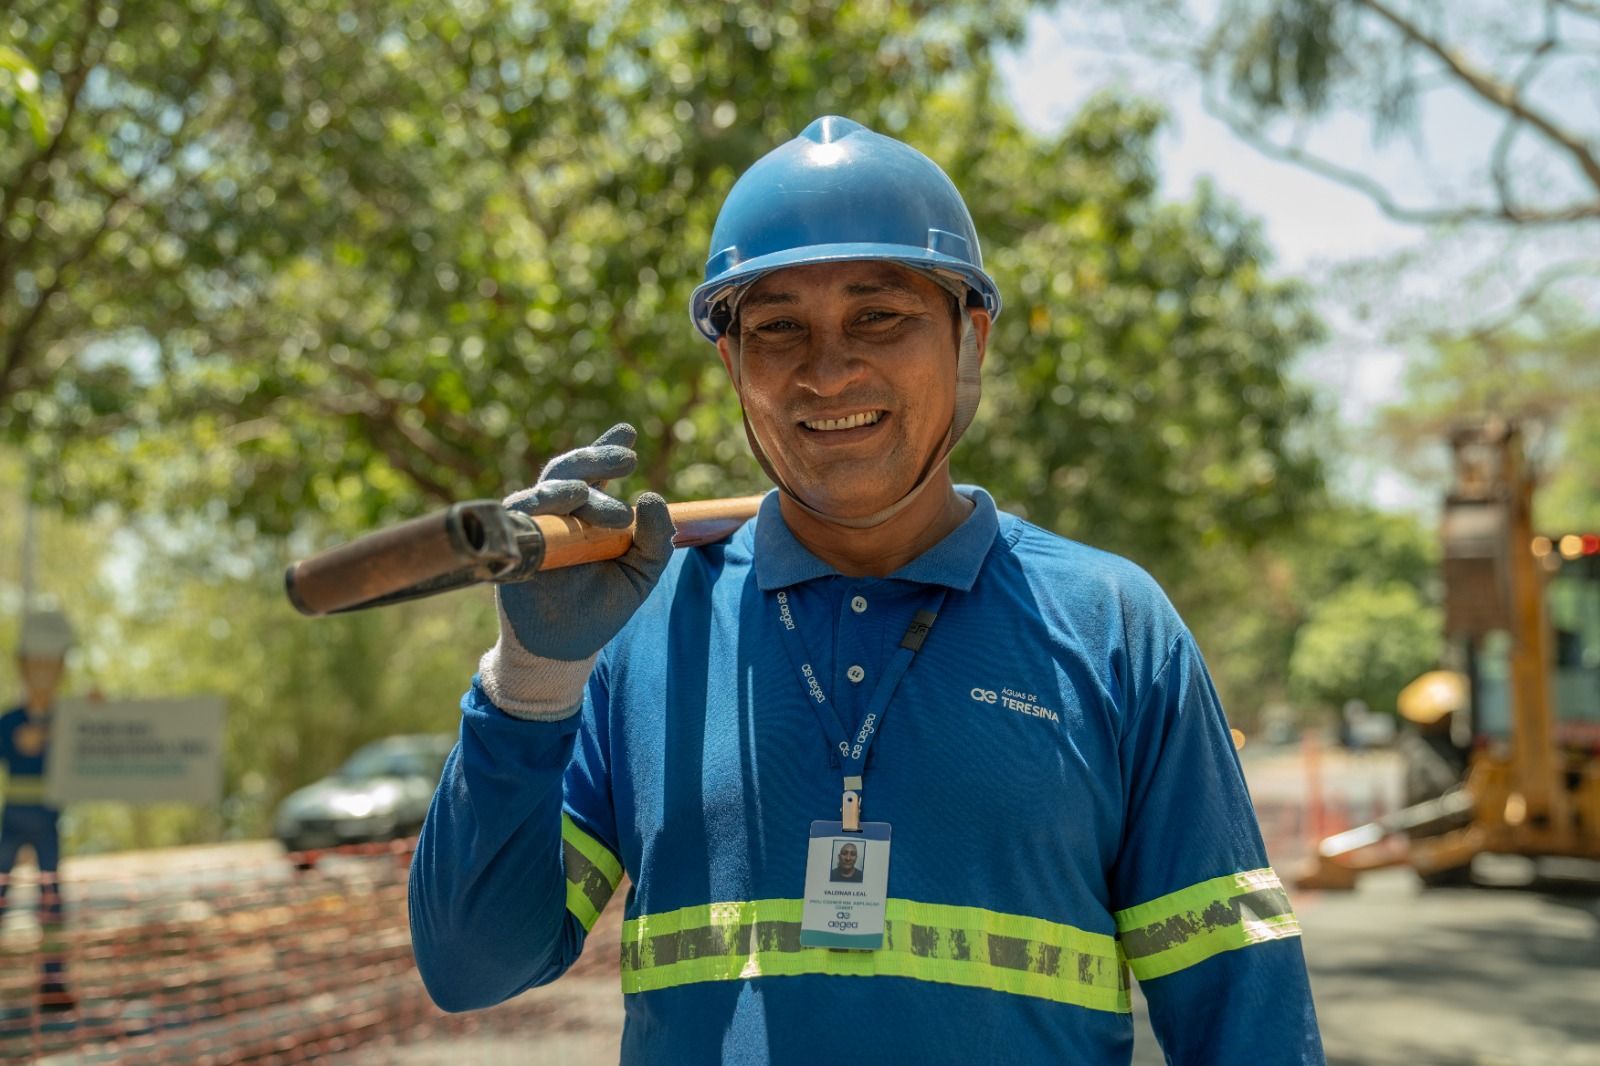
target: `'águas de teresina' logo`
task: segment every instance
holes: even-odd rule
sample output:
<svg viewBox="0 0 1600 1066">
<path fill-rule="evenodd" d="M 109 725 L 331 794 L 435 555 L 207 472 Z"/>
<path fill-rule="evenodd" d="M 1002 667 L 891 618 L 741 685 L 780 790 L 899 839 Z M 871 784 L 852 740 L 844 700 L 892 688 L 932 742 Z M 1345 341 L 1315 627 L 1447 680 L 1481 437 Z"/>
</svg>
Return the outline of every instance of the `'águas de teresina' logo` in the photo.
<svg viewBox="0 0 1600 1066">
<path fill-rule="evenodd" d="M 1000 707 L 1021 714 L 1037 718 L 1047 719 L 1059 725 L 1060 719 L 1058 712 L 1040 704 L 1035 693 L 1008 688 L 994 689 L 978 686 L 970 689 L 970 697 L 974 702 Z"/>
</svg>

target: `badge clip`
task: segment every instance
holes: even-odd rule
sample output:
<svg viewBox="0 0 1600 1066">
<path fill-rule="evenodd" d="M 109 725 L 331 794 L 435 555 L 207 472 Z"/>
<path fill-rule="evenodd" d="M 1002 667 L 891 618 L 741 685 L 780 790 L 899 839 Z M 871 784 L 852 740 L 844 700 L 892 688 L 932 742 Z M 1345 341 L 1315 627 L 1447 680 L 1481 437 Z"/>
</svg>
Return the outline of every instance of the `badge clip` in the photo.
<svg viewBox="0 0 1600 1066">
<path fill-rule="evenodd" d="M 841 815 L 842 829 L 846 832 L 860 832 L 860 796 L 856 791 L 847 790 L 843 793 Z"/>
</svg>

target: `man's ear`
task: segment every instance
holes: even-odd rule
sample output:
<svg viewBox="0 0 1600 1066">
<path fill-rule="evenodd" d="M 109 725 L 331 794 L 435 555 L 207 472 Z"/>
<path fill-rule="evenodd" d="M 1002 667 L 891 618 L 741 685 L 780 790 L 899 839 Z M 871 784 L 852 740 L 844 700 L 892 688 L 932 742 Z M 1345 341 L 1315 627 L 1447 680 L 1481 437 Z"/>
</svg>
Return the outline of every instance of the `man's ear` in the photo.
<svg viewBox="0 0 1600 1066">
<path fill-rule="evenodd" d="M 716 345 L 720 358 L 737 391 L 740 383 L 739 374 L 737 368 L 737 357 L 728 338 L 725 334 L 717 339 Z"/>
<path fill-rule="evenodd" d="M 983 309 L 969 309 L 968 313 L 971 319 L 977 342 L 977 355 L 980 368 L 987 352 L 987 341 L 992 324 L 992 319 L 989 313 Z"/>
</svg>

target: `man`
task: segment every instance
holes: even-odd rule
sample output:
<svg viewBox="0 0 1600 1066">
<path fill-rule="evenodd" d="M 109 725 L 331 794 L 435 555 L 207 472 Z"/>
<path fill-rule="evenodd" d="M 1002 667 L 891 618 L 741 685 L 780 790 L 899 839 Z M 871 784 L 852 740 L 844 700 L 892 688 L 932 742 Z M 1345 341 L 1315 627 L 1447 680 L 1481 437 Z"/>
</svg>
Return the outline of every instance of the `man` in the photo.
<svg viewBox="0 0 1600 1066">
<path fill-rule="evenodd" d="M 856 845 L 852 843 L 845 843 L 839 847 L 837 858 L 837 865 L 830 871 L 830 881 L 835 882 L 858 883 L 863 881 L 862 871 L 857 866 L 858 853 Z"/>
<path fill-rule="evenodd" d="M 617 562 L 557 571 L 499 591 L 501 633 L 463 702 L 463 726 L 413 859 L 410 914 L 418 965 L 433 998 L 449 1011 L 488 1006 L 562 974 L 625 872 L 630 876 L 621 956 L 625 1063 L 811 1063 L 817 1027 L 846 1017 L 863 1022 L 850 1062 L 1128 1063 L 1133 1039 L 1126 960 L 1141 983 L 1170 1062 L 1319 1063 L 1322 1058 L 1294 916 L 1265 857 L 1226 723 L 1191 637 L 1151 579 L 1132 565 L 999 513 L 983 489 L 953 486 L 946 459 L 978 405 L 978 371 L 1000 297 L 982 264 L 970 214 L 947 176 L 913 148 L 830 116 L 757 162 L 734 186 L 720 214 L 692 318 L 716 347 L 742 402 L 750 446 L 779 489 L 730 541 L 672 553 L 663 501 L 640 496 L 634 547 Z M 553 463 L 508 506 L 621 526 L 631 513 L 596 487 L 633 469 L 633 432 L 623 425 Z M 873 882 L 886 875 L 887 897 L 853 889 L 845 907 L 814 907 L 832 838 L 855 831 L 875 841 Z M 867 941 L 865 951 L 807 946 Z"/>
<path fill-rule="evenodd" d="M 46 803 L 44 774 L 50 734 L 50 712 L 64 673 L 66 654 L 74 642 L 71 627 L 64 615 L 53 611 L 38 611 L 25 615 L 17 648 L 17 663 L 24 691 L 23 704 L 0 716 L 0 761 L 7 769 L 3 811 L 0 815 L 0 922 L 5 914 L 12 870 L 21 847 L 31 846 L 39 873 L 39 918 L 45 934 L 41 955 L 40 1006 L 47 1011 L 65 1011 L 76 1006 L 63 981 L 64 963 L 60 938 L 63 918 L 58 876 L 60 850 L 58 828 L 59 811 Z"/>
</svg>

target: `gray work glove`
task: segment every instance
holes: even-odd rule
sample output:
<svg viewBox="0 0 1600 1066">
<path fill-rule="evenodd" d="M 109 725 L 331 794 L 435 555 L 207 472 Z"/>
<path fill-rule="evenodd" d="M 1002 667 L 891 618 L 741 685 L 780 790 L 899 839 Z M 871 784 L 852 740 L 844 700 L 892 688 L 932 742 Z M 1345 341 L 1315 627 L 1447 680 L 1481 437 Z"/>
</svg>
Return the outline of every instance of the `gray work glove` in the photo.
<svg viewBox="0 0 1600 1066">
<path fill-rule="evenodd" d="M 486 694 L 500 709 L 519 718 L 554 721 L 572 716 L 581 704 L 584 688 L 599 650 L 620 630 L 651 591 L 671 556 L 674 528 L 663 498 L 648 492 L 638 499 L 636 536 L 629 551 L 617 559 L 540 572 L 525 582 L 497 585 L 500 631 L 498 643 L 480 661 L 480 682 Z M 604 528 L 626 528 L 634 518 L 629 505 L 600 491 L 598 485 L 631 474 L 636 463 L 634 427 L 619 423 L 591 444 L 550 460 L 533 486 L 505 498 L 504 506 L 526 514 L 564 514 Z"/>
</svg>

